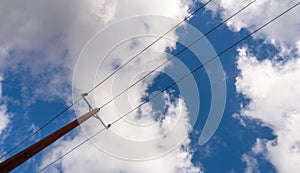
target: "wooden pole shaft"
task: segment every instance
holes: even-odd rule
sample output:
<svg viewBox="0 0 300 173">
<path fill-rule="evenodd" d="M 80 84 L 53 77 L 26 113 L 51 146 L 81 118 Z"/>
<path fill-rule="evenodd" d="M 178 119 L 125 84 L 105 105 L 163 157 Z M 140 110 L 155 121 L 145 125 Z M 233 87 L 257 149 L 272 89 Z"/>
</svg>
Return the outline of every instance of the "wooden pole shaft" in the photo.
<svg viewBox="0 0 300 173">
<path fill-rule="evenodd" d="M 95 114 L 99 112 L 100 108 L 97 108 L 83 115 L 77 119 L 68 124 L 51 134 L 34 144 L 1 163 L 0 166 L 0 173 L 6 173 L 12 170 L 20 165 L 38 153 L 63 136 L 75 128 Z"/>
</svg>

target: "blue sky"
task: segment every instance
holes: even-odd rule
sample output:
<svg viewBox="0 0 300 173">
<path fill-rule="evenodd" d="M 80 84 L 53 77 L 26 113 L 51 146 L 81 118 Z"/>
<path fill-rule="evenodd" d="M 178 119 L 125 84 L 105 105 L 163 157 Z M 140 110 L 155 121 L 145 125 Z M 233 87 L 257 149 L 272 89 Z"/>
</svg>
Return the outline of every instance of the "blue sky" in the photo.
<svg viewBox="0 0 300 173">
<path fill-rule="evenodd" d="M 210 81 L 209 75 L 213 72 L 202 69 L 196 72 L 186 81 L 182 81 L 190 91 L 185 90 L 178 85 L 172 87 L 135 113 L 126 117 L 126 121 L 122 121 L 67 156 L 43 172 L 82 172 L 85 168 L 89 172 L 196 172 L 224 172 L 228 173 L 251 172 L 298 172 L 300 163 L 299 145 L 300 137 L 298 132 L 300 120 L 299 98 L 300 94 L 300 62 L 299 57 L 300 41 L 299 28 L 300 20 L 296 17 L 299 7 L 219 57 L 225 77 L 216 81 Z M 0 155 L 4 154 L 46 123 L 70 104 L 83 92 L 87 91 L 115 69 L 115 65 L 124 62 L 152 42 L 154 38 L 163 33 L 190 12 L 201 6 L 204 1 L 197 2 L 173 0 L 163 2 L 155 1 L 151 2 L 134 0 L 126 2 L 93 0 L 73 2 L 58 1 L 40 2 L 32 6 L 16 0 L 0 4 L 0 15 L 5 16 L 0 18 L 4 23 L 0 30 Z M 174 55 L 184 47 L 181 41 L 189 34 L 179 32 L 191 26 L 204 34 L 251 1 L 228 1 L 213 1 L 206 7 L 198 12 L 180 29 L 171 32 L 167 37 L 172 40 L 163 39 L 155 45 L 138 60 L 127 66 L 94 91 L 88 97 L 92 104 L 100 106 L 145 74 L 163 62 L 170 55 Z M 175 57 L 182 63 L 182 68 L 171 63 L 166 65 L 157 73 L 131 89 L 113 103 L 99 112 L 105 122 L 110 122 L 149 98 L 154 93 L 163 89 L 175 81 L 172 77 L 187 70 L 191 71 L 202 64 L 191 48 Z M 236 17 L 206 36 L 215 52 L 219 53 L 297 2 L 293 0 L 279 1 L 264 0 L 256 2 Z M 12 172 L 35 172 L 102 128 L 95 118 L 89 121 L 32 158 Z M 209 115 L 212 103 L 212 94 L 211 83 L 226 82 L 226 101 L 222 119 L 213 136 L 204 145 L 199 145 L 198 141 Z M 3 158 L 2 161 L 49 134 L 87 111 L 87 106 L 81 102 L 41 130 L 32 138 Z M 139 17 L 147 14 L 165 16 L 158 18 Z M 193 115 L 193 108 L 200 106 L 198 115 Z M 196 116 L 195 124 L 191 125 L 189 119 Z M 191 80 L 195 81 L 197 87 L 195 92 Z M 200 43 L 195 49 L 203 50 Z M 196 97 L 187 98 L 189 92 Z M 156 159 L 143 160 L 148 157 Z M 199 99 L 195 101 L 199 92 Z"/>
</svg>

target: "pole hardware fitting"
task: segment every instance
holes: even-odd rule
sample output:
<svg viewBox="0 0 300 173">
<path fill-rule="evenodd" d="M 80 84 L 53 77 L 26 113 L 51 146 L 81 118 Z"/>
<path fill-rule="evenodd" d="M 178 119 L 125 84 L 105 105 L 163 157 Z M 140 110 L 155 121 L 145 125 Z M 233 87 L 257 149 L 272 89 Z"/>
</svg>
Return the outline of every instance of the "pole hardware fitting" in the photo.
<svg viewBox="0 0 300 173">
<path fill-rule="evenodd" d="M 111 126 L 111 124 L 106 125 L 104 122 L 97 113 L 92 116 L 97 119 L 98 119 L 105 128 L 106 129 L 110 128 Z M 88 93 L 85 93 L 81 94 L 81 96 L 87 104 L 89 109 L 89 111 L 93 110 L 93 108 L 86 98 L 87 95 L 88 97 Z"/>
</svg>

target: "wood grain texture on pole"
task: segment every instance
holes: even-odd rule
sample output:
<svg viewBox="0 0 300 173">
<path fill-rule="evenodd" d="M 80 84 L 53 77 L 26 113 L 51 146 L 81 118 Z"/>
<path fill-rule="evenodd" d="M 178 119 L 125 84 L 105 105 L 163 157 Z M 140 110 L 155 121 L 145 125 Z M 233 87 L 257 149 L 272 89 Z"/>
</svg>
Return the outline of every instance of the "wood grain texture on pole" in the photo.
<svg viewBox="0 0 300 173">
<path fill-rule="evenodd" d="M 34 144 L 1 163 L 0 166 L 0 173 L 6 173 L 12 170 L 20 165 L 38 153 L 63 136 L 75 128 L 95 114 L 99 112 L 100 108 L 97 108 L 83 115 L 77 119 L 68 124 L 51 134 Z"/>
</svg>

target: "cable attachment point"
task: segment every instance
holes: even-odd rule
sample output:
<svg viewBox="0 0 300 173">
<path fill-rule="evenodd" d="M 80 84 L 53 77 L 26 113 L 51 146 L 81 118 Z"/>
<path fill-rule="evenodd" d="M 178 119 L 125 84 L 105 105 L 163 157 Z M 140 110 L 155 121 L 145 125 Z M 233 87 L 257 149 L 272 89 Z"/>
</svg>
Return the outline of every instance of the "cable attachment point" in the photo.
<svg viewBox="0 0 300 173">
<path fill-rule="evenodd" d="M 84 97 L 88 96 L 88 93 L 85 93 L 81 94 L 81 96 L 87 104 L 89 108 L 89 111 L 93 110 L 93 108 L 86 98 Z M 97 113 L 92 116 L 97 119 L 98 119 L 105 128 L 106 129 L 107 129 L 112 125 L 110 124 L 109 124 L 106 126 L 102 119 L 101 119 Z"/>
<path fill-rule="evenodd" d="M 88 93 L 84 93 L 80 95 L 83 97 L 88 96 Z"/>
</svg>

